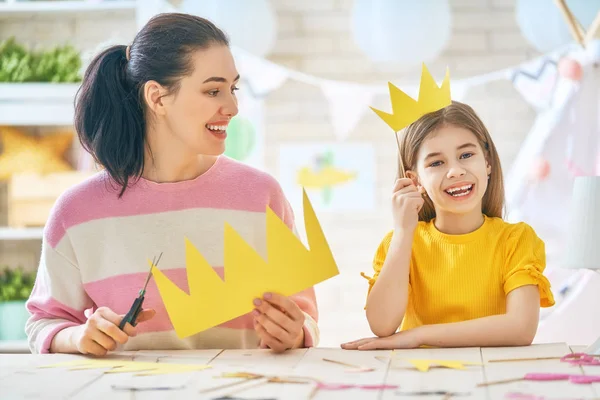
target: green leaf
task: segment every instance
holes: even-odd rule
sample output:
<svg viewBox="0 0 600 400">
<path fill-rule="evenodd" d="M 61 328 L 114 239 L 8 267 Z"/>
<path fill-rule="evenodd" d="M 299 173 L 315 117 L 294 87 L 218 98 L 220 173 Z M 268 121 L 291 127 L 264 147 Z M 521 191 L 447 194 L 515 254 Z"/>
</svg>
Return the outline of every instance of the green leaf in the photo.
<svg viewBox="0 0 600 400">
<path fill-rule="evenodd" d="M 24 46 L 16 42 L 15 37 L 11 37 L 0 44 L 0 82 L 55 82 L 59 83 L 68 82 L 77 82 L 81 81 L 80 71 L 82 64 L 79 52 L 72 46 L 68 45 L 60 46 L 45 50 L 36 52 L 27 50 Z"/>
<path fill-rule="evenodd" d="M 0 302 L 20 300 L 26 300 L 29 298 L 35 282 L 35 273 L 26 272 L 21 268 L 12 269 L 7 267 L 5 267 L 0 274 Z"/>
</svg>

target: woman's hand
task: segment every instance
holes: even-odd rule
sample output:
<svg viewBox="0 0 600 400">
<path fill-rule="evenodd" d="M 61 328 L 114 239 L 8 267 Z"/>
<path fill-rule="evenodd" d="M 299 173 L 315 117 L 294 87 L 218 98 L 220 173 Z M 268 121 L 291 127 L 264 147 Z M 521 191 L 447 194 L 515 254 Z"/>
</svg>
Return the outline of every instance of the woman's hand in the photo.
<svg viewBox="0 0 600 400">
<path fill-rule="evenodd" d="M 119 330 L 119 324 L 124 316 L 117 314 L 107 307 L 100 307 L 89 317 L 86 323 L 75 328 L 72 332 L 72 340 L 75 347 L 80 353 L 101 356 L 105 355 L 109 351 L 115 350 L 118 344 L 125 344 L 130 337 L 136 336 L 137 332 L 136 328 L 128 323 L 125 325 L 124 330 Z M 154 317 L 155 311 L 151 309 L 147 309 L 140 312 L 136 321 L 137 323 L 146 321 Z"/>
<path fill-rule="evenodd" d="M 421 345 L 418 334 L 418 329 L 416 328 L 406 331 L 402 331 L 387 337 L 380 337 L 366 338 L 342 344 L 341 347 L 347 350 L 367 350 L 390 349 L 405 349 L 416 348 Z"/>
<path fill-rule="evenodd" d="M 296 303 L 287 297 L 276 293 L 266 293 L 262 299 L 255 299 L 254 304 L 256 308 L 253 312 L 255 330 L 260 338 L 261 342 L 261 347 L 267 347 L 279 353 L 292 348 L 298 348 L 304 346 L 304 332 L 303 328 L 305 320 L 305 315 Z"/>
</svg>

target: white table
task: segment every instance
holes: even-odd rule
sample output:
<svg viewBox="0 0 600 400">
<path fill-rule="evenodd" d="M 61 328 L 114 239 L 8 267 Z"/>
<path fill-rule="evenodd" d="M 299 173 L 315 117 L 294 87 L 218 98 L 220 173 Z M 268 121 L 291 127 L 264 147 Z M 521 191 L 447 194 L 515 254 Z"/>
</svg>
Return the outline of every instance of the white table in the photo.
<svg viewBox="0 0 600 400">
<path fill-rule="evenodd" d="M 419 399 L 505 399 L 507 394 L 515 392 L 533 394 L 550 399 L 580 398 L 591 399 L 600 395 L 600 384 L 573 384 L 566 381 L 542 382 L 523 381 L 478 388 L 479 383 L 519 377 L 531 372 L 550 372 L 600 375 L 600 366 L 578 367 L 559 361 L 560 357 L 571 352 L 582 351 L 583 347 L 570 347 L 563 343 L 511 348 L 476 348 L 424 349 L 360 352 L 329 348 L 300 349 L 277 355 L 266 350 L 143 351 L 114 353 L 109 356 L 114 359 L 164 363 L 209 364 L 211 368 L 200 371 L 151 376 L 135 376 L 131 373 L 107 373 L 99 369 L 74 371 L 63 368 L 37 368 L 42 365 L 87 358 L 75 355 L 50 355 L 0 354 L 0 399 L 44 399 L 63 398 L 117 400 L 168 398 L 177 399 L 214 399 L 228 396 L 233 399 L 309 399 L 317 383 L 261 383 L 262 379 L 215 391 L 200 393 L 207 389 L 242 380 L 238 378 L 223 378 L 221 374 L 231 372 L 249 372 L 267 375 L 312 377 L 328 383 L 341 383 L 361 385 L 387 384 L 400 385 L 398 389 L 374 389 L 318 390 L 313 399 Z M 437 359 L 466 361 L 482 364 L 468 367 L 464 370 L 434 368 L 426 372 L 418 372 L 407 363 L 406 359 Z M 467 393 L 461 396 L 430 395 L 426 396 L 405 396 L 398 393 L 415 391 L 446 391 Z M 373 368 L 371 372 L 351 372 L 347 366 L 322 360 L 325 358 Z M 163 387 L 163 390 L 149 390 L 137 391 L 114 389 L 113 386 L 133 385 L 138 388 Z M 533 358 L 555 357 L 547 360 L 497 362 L 491 360 Z"/>
</svg>

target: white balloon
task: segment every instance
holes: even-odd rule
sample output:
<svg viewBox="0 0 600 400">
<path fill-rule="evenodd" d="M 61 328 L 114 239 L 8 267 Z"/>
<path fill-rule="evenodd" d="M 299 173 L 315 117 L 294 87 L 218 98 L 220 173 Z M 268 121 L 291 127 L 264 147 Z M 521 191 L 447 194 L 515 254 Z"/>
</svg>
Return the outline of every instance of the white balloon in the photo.
<svg viewBox="0 0 600 400">
<path fill-rule="evenodd" d="M 355 0 L 352 12 L 352 27 L 354 39 L 362 51 L 372 60 L 376 62 L 399 62 L 417 65 L 435 59 L 445 47 L 450 36 L 452 19 L 448 0 Z"/>
<path fill-rule="evenodd" d="M 181 11 L 190 14 L 199 16 L 210 20 L 229 36 L 231 44 L 261 57 L 267 55 L 272 49 L 275 43 L 277 35 L 277 27 L 276 16 L 268 0 L 183 0 L 180 7 Z"/>
<path fill-rule="evenodd" d="M 525 39 L 538 51 L 544 53 L 554 50 L 573 41 L 574 39 L 570 32 L 568 25 L 560 10 L 554 1 L 544 0 L 518 0 L 515 8 L 517 23 Z M 587 29 L 600 9 L 600 0 L 570 0 L 566 2 L 574 16 L 581 24 L 584 29 Z"/>
</svg>

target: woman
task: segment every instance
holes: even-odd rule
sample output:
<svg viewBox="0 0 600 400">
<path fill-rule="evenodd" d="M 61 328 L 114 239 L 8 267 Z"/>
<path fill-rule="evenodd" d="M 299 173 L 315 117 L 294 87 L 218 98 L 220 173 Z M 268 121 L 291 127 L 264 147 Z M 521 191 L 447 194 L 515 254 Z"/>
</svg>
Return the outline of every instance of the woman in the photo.
<svg viewBox="0 0 600 400">
<path fill-rule="evenodd" d="M 226 222 L 260 253 L 265 251 L 265 211 L 268 206 L 293 230 L 293 213 L 278 183 L 271 176 L 224 156 L 227 124 L 238 112 L 235 92 L 240 78 L 224 33 L 206 19 L 175 13 L 155 16 L 136 36 L 130 46 L 113 46 L 95 57 L 87 69 L 76 101 L 75 128 L 84 147 L 104 170 L 66 192 L 58 200 L 45 227 L 42 255 L 35 288 L 27 304 L 31 316 L 26 327 L 32 353 L 77 353 L 103 355 L 112 350 L 220 348 L 268 347 L 278 352 L 291 348 L 316 345 L 318 339 L 317 312 L 314 290 L 309 289 L 289 298 L 274 293 L 255 300 L 253 312 L 184 339 L 177 338 L 153 281 L 149 285 L 144 308 L 138 318 L 139 326 L 126 325 L 122 331 L 117 327 L 143 284 L 148 272 L 146 261 L 162 250 L 161 268 L 174 283 L 186 291 L 184 236 L 188 239 L 223 277 L 223 230 Z M 215 308 L 228 299 L 214 298 Z"/>
</svg>

